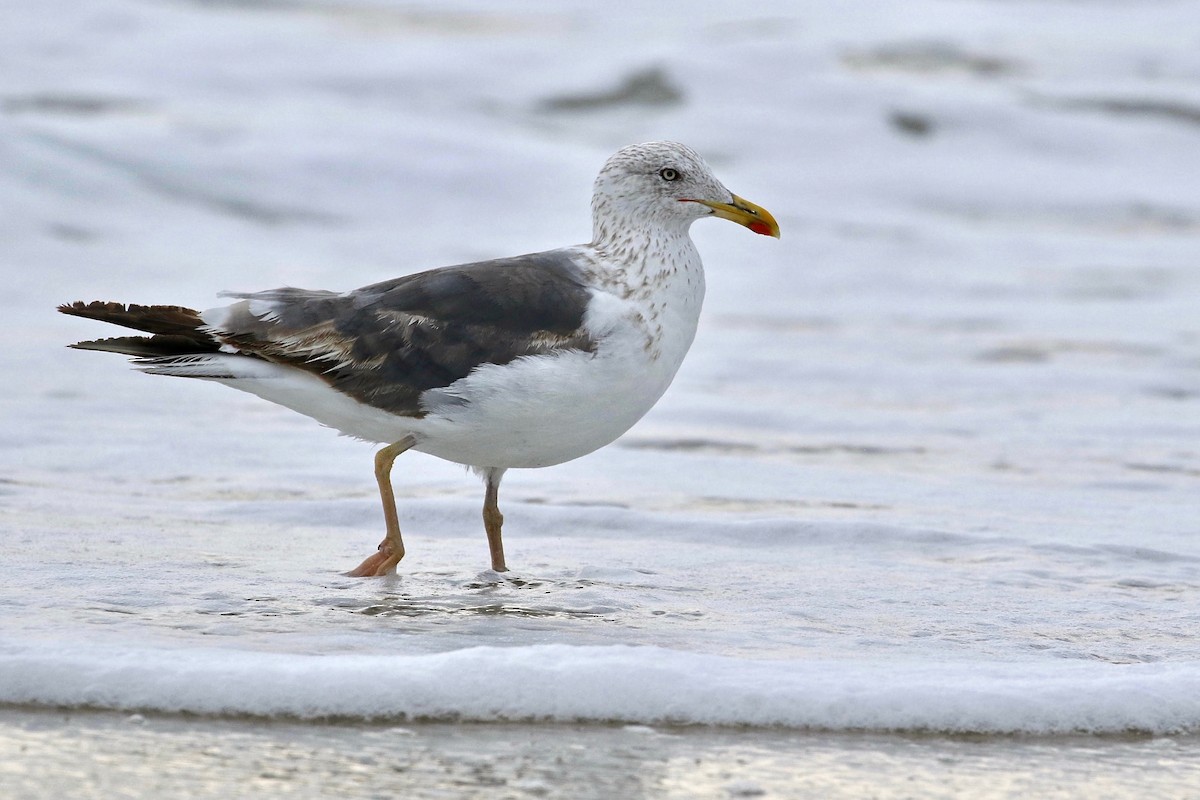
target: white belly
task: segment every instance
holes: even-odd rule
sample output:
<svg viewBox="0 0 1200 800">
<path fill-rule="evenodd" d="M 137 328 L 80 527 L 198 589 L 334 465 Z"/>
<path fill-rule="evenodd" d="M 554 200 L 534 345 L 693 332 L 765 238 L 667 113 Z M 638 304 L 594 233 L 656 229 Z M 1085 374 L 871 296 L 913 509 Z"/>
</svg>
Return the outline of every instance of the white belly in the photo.
<svg viewBox="0 0 1200 800">
<path fill-rule="evenodd" d="M 544 467 L 577 458 L 612 442 L 639 420 L 663 394 L 673 375 L 663 375 L 661 369 L 645 363 L 626 364 L 597 355 L 574 352 L 557 355 L 525 358 L 504 366 L 486 365 L 448 389 L 463 398 L 467 403 L 436 402 L 430 413 L 413 426 L 421 441 L 414 448 L 452 461 L 477 466 L 508 467 Z"/>
</svg>

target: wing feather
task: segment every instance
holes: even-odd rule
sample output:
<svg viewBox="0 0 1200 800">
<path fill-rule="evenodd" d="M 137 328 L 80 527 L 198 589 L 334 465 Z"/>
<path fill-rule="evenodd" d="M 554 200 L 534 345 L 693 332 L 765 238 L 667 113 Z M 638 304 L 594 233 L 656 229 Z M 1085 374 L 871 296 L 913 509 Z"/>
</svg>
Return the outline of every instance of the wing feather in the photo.
<svg viewBox="0 0 1200 800">
<path fill-rule="evenodd" d="M 376 284 L 345 294 L 288 288 L 243 295 L 231 306 L 203 313 L 207 331 L 235 351 L 313 372 L 338 390 L 362 402 L 400 415 L 422 416 L 421 393 L 455 383 L 481 364 L 506 364 L 518 358 L 569 349 L 591 351 L 595 344 L 583 329 L 583 319 L 590 296 L 583 273 L 564 250 L 436 269 Z"/>
</svg>

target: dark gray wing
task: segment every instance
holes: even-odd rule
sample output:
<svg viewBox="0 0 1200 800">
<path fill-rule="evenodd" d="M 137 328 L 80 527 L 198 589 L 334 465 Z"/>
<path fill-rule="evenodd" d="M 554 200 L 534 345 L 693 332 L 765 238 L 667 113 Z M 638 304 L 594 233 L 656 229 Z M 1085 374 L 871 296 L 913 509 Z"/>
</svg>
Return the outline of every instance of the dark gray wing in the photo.
<svg viewBox="0 0 1200 800">
<path fill-rule="evenodd" d="M 568 349 L 591 351 L 595 344 L 581 328 L 590 295 L 583 274 L 564 251 L 540 253 L 436 269 L 375 284 L 344 294 L 288 288 L 245 295 L 220 319 L 213 318 L 213 334 L 242 353 L 308 370 L 352 398 L 393 413 L 422 416 L 419 399 L 423 391 L 448 386 L 482 364 L 506 364 L 517 358 Z"/>
</svg>

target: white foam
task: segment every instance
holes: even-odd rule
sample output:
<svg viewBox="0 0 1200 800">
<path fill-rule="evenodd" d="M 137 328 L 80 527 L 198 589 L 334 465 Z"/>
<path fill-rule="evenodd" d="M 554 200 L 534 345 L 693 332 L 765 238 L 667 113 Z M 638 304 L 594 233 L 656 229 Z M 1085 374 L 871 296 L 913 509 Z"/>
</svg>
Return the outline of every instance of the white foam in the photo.
<svg viewBox="0 0 1200 800">
<path fill-rule="evenodd" d="M 971 662 L 958 663 L 750 660 L 647 647 L 550 645 L 504 648 L 476 647 L 429 655 L 306 655 L 214 649 L 161 650 L 50 644 L 8 647 L 0 657 L 0 700 L 12 703 L 207 714 L 364 719 L 446 719 L 480 721 L 585 721 L 770 726 L 835 730 L 1051 733 L 1175 732 L 1200 730 L 1200 666 L 1193 662 L 1152 664 Z"/>
</svg>

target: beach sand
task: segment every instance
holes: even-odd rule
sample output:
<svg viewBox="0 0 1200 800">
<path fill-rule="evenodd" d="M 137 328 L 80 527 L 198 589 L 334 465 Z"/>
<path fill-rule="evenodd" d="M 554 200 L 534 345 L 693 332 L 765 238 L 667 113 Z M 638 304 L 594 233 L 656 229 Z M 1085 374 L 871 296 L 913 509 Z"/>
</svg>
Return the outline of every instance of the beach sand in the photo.
<svg viewBox="0 0 1200 800">
<path fill-rule="evenodd" d="M 806 732 L 793 730 L 514 724 L 329 724 L 10 708 L 0 712 L 0 779 L 8 798 L 320 797 L 359 798 L 740 798 L 939 798 L 1177 798 L 1200 797 L 1200 736 L 1082 737 L 942 736 Z"/>
</svg>

